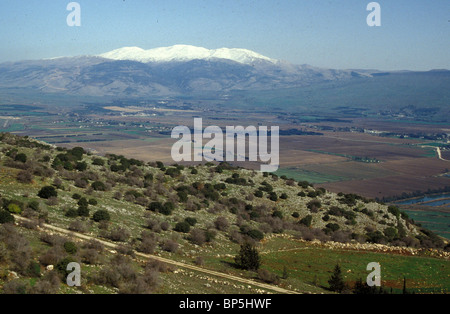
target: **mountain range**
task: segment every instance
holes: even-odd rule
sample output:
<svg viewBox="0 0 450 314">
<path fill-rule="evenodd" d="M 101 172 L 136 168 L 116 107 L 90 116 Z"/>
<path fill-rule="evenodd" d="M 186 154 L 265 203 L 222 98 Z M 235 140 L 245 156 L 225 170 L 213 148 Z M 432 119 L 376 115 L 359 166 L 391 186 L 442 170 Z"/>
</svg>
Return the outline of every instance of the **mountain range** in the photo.
<svg viewBox="0 0 450 314">
<path fill-rule="evenodd" d="M 364 78 L 386 76 L 392 74 L 375 70 L 347 70 L 327 69 L 306 65 L 297 65 L 267 57 L 247 49 L 233 49 L 225 48 L 210 50 L 205 48 L 186 45 L 177 45 L 146 50 L 136 47 L 125 47 L 98 55 L 57 58 L 4 63 L 0 64 L 0 88 L 24 88 L 47 93 L 62 93 L 68 95 L 133 97 L 183 95 L 200 92 L 221 92 L 245 90 L 256 91 L 303 87 L 326 82 L 350 82 Z M 418 73 L 403 71 L 402 76 L 406 73 Z M 444 71 L 447 77 L 450 72 Z"/>
<path fill-rule="evenodd" d="M 305 65 L 296 65 L 270 58 L 246 49 L 231 49 L 225 48 L 213 50 L 185 45 L 146 50 L 136 47 L 126 47 L 95 56 L 63 57 L 50 59 L 0 63 L 0 88 L 27 88 L 45 92 L 97 96 L 128 96 L 173 95 L 207 91 L 254 90 L 268 90 L 304 86 L 325 81 L 346 80 L 356 77 L 372 76 L 369 71 L 360 71 L 323 69 Z"/>
</svg>

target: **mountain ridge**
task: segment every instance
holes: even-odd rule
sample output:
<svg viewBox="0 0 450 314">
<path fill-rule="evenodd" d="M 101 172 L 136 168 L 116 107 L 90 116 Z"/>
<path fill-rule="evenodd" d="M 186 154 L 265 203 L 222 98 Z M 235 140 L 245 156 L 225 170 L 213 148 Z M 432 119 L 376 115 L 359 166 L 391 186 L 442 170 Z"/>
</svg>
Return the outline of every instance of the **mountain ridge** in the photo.
<svg viewBox="0 0 450 314">
<path fill-rule="evenodd" d="M 95 56 L 82 56 L 0 63 L 0 88 L 24 88 L 47 93 L 60 93 L 68 95 L 110 97 L 123 97 L 134 98 L 154 96 L 162 97 L 209 92 L 254 91 L 275 90 L 304 87 L 329 82 L 347 82 L 352 85 L 362 80 L 399 73 L 413 74 L 419 72 L 391 72 L 372 70 L 344 70 L 320 68 L 305 64 L 298 65 L 283 61 L 272 59 L 247 49 L 235 49 L 223 48 L 211 50 L 205 48 L 186 45 L 177 45 L 169 47 L 163 47 L 146 50 L 136 47 L 121 48 Z M 444 72 L 428 72 L 438 76 Z M 448 76 L 448 70 L 443 74 Z"/>
<path fill-rule="evenodd" d="M 145 50 L 139 47 L 125 47 L 117 49 L 98 55 L 100 57 L 113 60 L 122 60 L 136 61 L 145 63 L 154 62 L 162 62 L 189 61 L 199 59 L 207 60 L 218 59 L 224 59 L 233 61 L 244 64 L 251 64 L 255 62 L 264 61 L 277 64 L 278 60 L 272 59 L 250 50 L 239 48 L 228 48 L 210 49 L 188 45 L 175 45 L 168 47 L 161 47 Z"/>
</svg>

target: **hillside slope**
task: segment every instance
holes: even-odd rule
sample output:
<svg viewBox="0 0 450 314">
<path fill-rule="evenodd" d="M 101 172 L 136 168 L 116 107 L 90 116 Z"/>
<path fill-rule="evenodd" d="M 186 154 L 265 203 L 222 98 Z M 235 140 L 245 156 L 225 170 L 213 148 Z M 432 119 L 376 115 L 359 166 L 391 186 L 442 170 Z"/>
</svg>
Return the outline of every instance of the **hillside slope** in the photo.
<svg viewBox="0 0 450 314">
<path fill-rule="evenodd" d="M 0 134 L 0 172 L 1 216 L 2 220 L 9 212 L 34 220 L 36 224 L 29 226 L 31 231 L 42 222 L 120 244 L 124 254 L 134 249 L 147 254 L 155 254 L 184 262 L 204 256 L 215 256 L 227 259 L 237 254 L 239 245 L 248 242 L 258 246 L 271 241 L 278 236 L 294 239 L 329 241 L 357 244 L 366 242 L 423 248 L 448 249 L 448 245 L 441 238 L 422 228 L 417 227 L 406 214 L 393 207 L 377 203 L 352 194 L 336 194 L 314 187 L 306 182 L 301 182 L 231 166 L 227 164 L 209 164 L 193 167 L 186 167 L 178 165 L 166 166 L 159 162 L 145 164 L 140 161 L 114 155 L 104 157 L 91 155 L 79 148 L 70 149 L 55 148 L 28 138 L 19 137 L 9 134 Z M 47 257 L 44 261 L 40 259 L 41 266 L 58 265 L 58 258 Z M 297 282 L 299 291 L 321 291 Z M 224 268 L 215 262 L 209 266 L 228 272 Z"/>
</svg>

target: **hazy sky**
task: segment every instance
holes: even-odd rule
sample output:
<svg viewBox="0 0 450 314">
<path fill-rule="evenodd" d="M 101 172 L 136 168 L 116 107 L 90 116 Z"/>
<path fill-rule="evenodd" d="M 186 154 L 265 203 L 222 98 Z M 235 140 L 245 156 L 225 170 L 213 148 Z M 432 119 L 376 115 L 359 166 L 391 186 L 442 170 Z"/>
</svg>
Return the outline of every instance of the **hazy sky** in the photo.
<svg viewBox="0 0 450 314">
<path fill-rule="evenodd" d="M 377 1 L 381 6 L 381 27 L 369 27 L 366 22 L 368 0 L 136 0 L 77 0 L 81 7 L 81 27 L 69 27 L 65 21 L 69 12 L 65 9 L 70 0 L 0 0 L 0 62 L 77 55 L 98 54 L 126 46 L 138 46 L 145 49 L 178 44 L 188 44 L 212 49 L 224 47 L 250 49 L 270 57 L 296 63 L 332 68 L 374 68 L 382 70 L 396 70 L 400 69 L 425 70 L 440 68 L 450 69 L 450 0 L 393 0 Z"/>
</svg>

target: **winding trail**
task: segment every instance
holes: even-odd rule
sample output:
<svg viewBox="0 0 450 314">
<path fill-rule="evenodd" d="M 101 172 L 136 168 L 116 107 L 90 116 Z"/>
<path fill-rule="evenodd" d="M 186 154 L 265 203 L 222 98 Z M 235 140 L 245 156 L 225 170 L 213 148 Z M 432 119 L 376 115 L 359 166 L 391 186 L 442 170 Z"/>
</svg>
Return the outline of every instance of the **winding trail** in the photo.
<svg viewBox="0 0 450 314">
<path fill-rule="evenodd" d="M 151 259 L 182 268 L 187 269 L 222 278 L 254 286 L 277 293 L 286 294 L 301 294 L 298 292 L 268 284 L 257 282 L 253 280 L 239 277 L 215 271 L 184 263 L 153 255 L 145 254 L 140 252 L 134 251 L 135 255 L 147 259 Z M 114 243 L 72 231 L 47 224 L 43 224 L 39 228 L 47 230 L 57 232 L 84 240 L 94 240 L 99 242 L 105 246 L 114 249 L 116 249 L 119 245 Z M 13 215 L 19 221 L 26 221 L 30 222 L 30 220 L 21 216 Z"/>
</svg>

